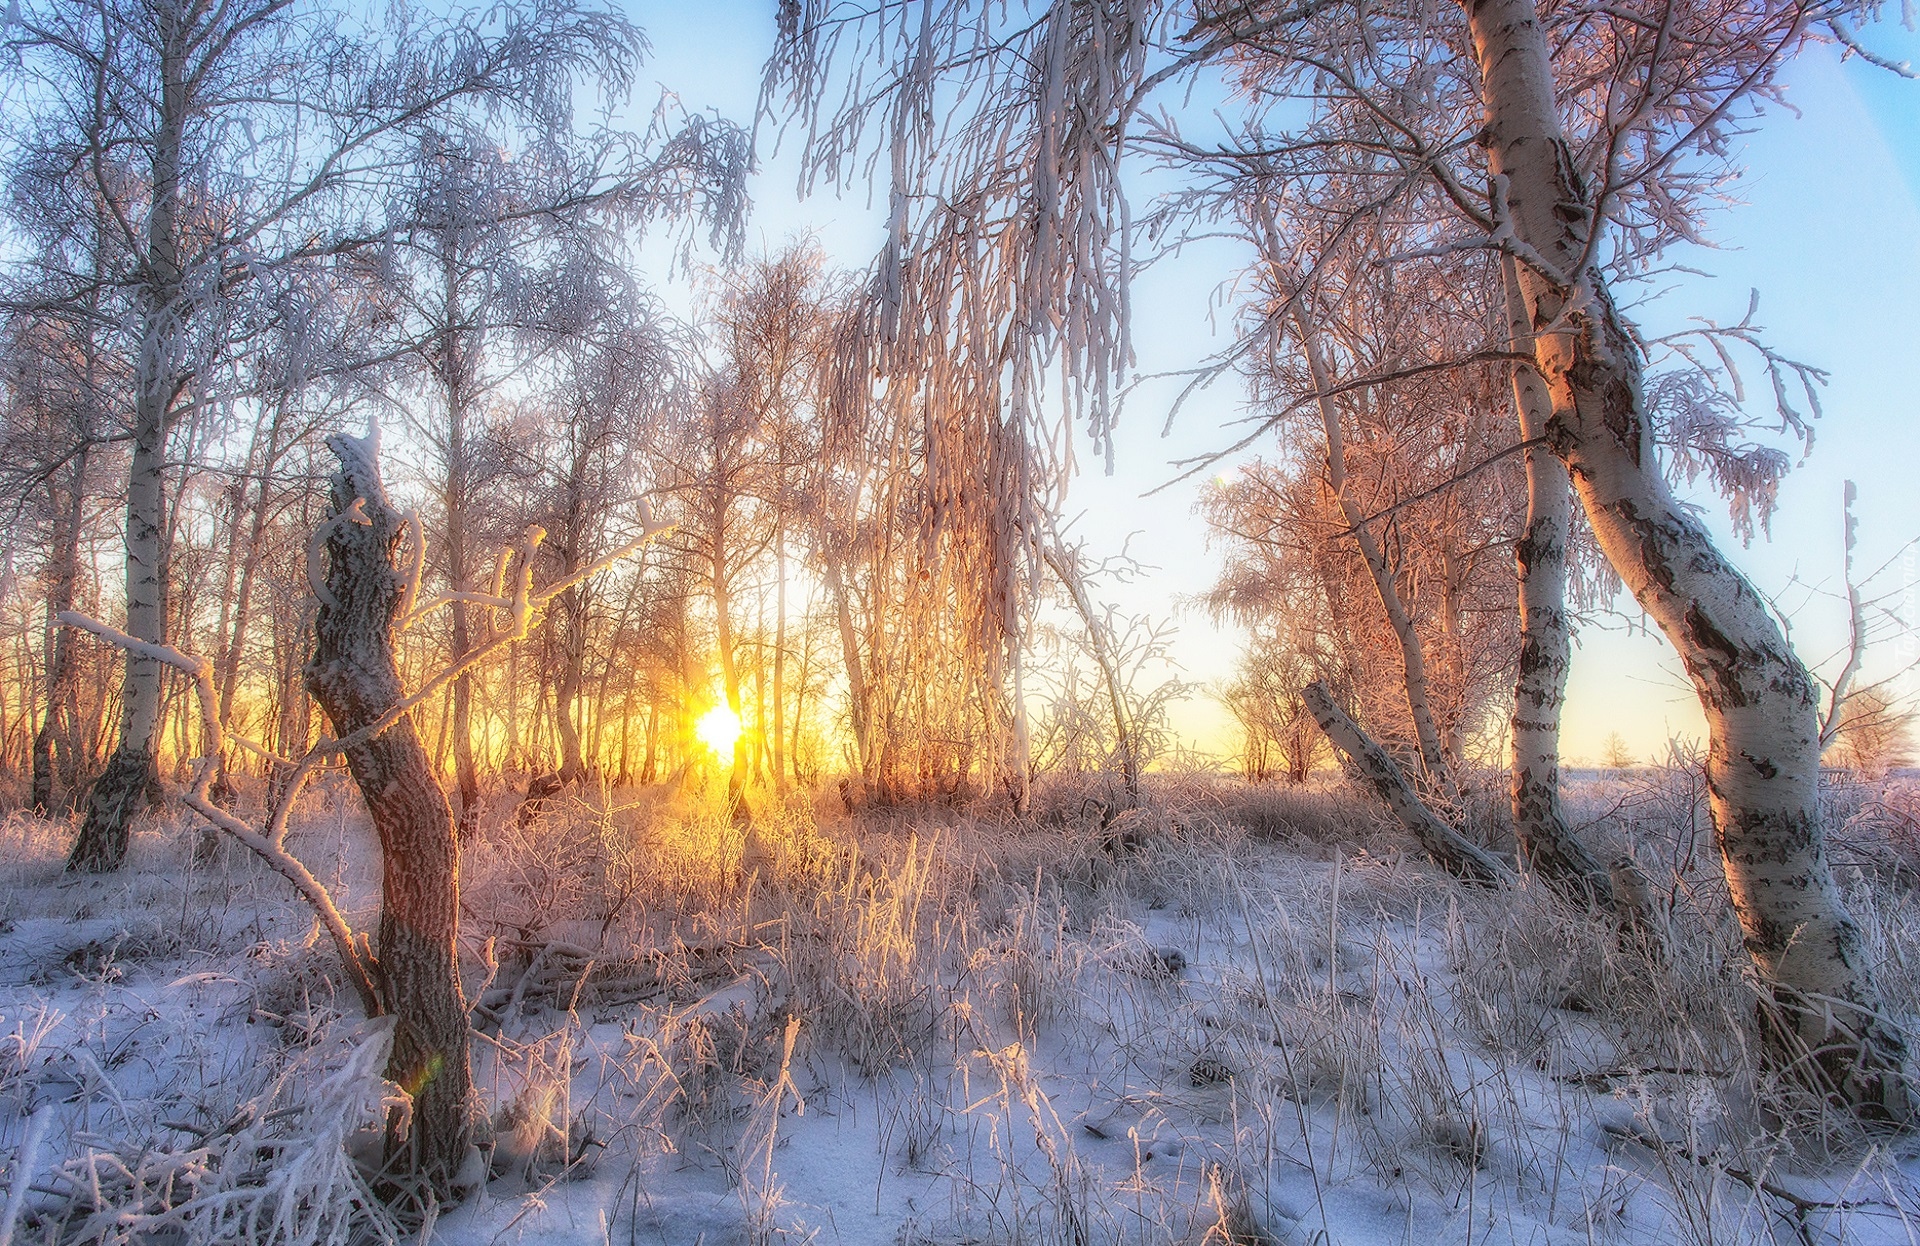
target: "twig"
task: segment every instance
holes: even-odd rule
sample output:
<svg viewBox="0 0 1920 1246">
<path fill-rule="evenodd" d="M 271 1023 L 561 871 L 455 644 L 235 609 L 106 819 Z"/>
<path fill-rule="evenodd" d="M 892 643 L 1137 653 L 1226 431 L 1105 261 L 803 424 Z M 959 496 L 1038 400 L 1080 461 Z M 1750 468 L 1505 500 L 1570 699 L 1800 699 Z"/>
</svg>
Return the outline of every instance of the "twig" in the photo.
<svg viewBox="0 0 1920 1246">
<path fill-rule="evenodd" d="M 16 1158 L 15 1173 L 4 1214 L 0 1219 L 0 1246 L 11 1246 L 15 1226 L 26 1199 L 39 1158 L 39 1154 L 54 1106 L 50 1103 L 43 1103 L 33 1112 Z"/>
</svg>

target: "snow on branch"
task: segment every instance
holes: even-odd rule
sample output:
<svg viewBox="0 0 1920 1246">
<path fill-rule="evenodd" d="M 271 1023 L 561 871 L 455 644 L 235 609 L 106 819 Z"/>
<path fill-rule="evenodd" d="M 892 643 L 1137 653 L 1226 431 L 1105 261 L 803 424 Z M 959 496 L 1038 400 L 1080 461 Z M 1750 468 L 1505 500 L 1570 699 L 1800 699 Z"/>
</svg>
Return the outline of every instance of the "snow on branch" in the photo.
<svg viewBox="0 0 1920 1246">
<path fill-rule="evenodd" d="M 193 783 L 181 799 L 187 806 L 260 856 L 273 870 L 285 877 L 311 906 L 331 936 L 368 1017 L 381 1013 L 375 967 L 365 937 L 354 934 L 323 884 L 284 846 L 287 813 L 314 768 L 319 749 L 300 763 L 289 763 L 248 742 L 250 749 L 283 764 L 294 765 L 294 775 L 272 809 L 267 830 L 263 832 L 213 803 L 209 791 L 219 769 L 224 740 L 212 662 L 167 646 L 141 640 L 77 612 L 65 611 L 56 616 L 61 625 L 83 630 L 121 648 L 181 670 L 193 680 L 202 719 L 204 752 L 193 761 Z"/>
</svg>

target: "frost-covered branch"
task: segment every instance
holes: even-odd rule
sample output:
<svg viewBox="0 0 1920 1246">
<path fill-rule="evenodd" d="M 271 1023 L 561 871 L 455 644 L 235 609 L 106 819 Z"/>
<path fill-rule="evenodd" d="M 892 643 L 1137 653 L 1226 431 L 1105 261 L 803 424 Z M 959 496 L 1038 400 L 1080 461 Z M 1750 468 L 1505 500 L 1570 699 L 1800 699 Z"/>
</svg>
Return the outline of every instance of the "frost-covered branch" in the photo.
<svg viewBox="0 0 1920 1246">
<path fill-rule="evenodd" d="M 212 662 L 166 646 L 143 641 L 74 611 L 59 614 L 61 624 L 88 632 L 116 646 L 180 670 L 192 679 L 201 712 L 204 753 L 193 760 L 193 782 L 181 799 L 189 807 L 258 855 L 268 866 L 288 880 L 313 909 L 333 940 L 367 1016 L 377 1016 L 382 1011 L 376 976 L 378 971 L 364 937 L 355 935 L 323 884 L 284 846 L 287 814 L 312 770 L 317 751 L 295 766 L 294 776 L 271 811 L 266 833 L 214 804 L 208 792 L 218 771 L 224 738 Z M 271 756 L 254 744 L 255 751 Z"/>
</svg>

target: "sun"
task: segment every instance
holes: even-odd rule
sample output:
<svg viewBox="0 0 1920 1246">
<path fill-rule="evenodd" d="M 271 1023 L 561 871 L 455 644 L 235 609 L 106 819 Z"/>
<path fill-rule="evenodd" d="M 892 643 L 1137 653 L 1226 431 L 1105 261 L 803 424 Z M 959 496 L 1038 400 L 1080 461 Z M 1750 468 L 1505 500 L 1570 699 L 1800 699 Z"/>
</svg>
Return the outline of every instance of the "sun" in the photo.
<svg viewBox="0 0 1920 1246">
<path fill-rule="evenodd" d="M 725 704 L 718 704 L 704 714 L 695 724 L 696 736 L 722 759 L 731 759 L 738 739 L 743 730 L 739 717 Z"/>
</svg>

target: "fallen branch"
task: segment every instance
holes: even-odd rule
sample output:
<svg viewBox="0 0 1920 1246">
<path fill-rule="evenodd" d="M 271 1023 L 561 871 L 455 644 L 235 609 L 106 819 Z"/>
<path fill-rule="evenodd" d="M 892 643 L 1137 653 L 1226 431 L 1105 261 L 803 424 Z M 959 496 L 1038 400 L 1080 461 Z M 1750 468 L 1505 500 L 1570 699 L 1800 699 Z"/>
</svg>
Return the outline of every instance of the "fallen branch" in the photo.
<svg viewBox="0 0 1920 1246">
<path fill-rule="evenodd" d="M 1761 1174 L 1734 1165 L 1716 1152 L 1703 1152 L 1670 1142 L 1656 1132 L 1603 1123 L 1602 1130 L 1614 1138 L 1636 1144 L 1663 1156 L 1676 1156 L 1741 1183 L 1756 1193 L 1785 1205 L 1770 1208 L 1774 1214 L 1789 1222 L 1802 1242 L 1812 1246 L 1818 1241 L 1810 1216 L 1816 1212 L 1846 1212 L 1865 1207 L 1888 1206 L 1898 1209 L 1898 1205 L 1879 1198 L 1848 1199 L 1844 1198 L 1825 1199 L 1808 1197 L 1786 1187 Z"/>
</svg>

